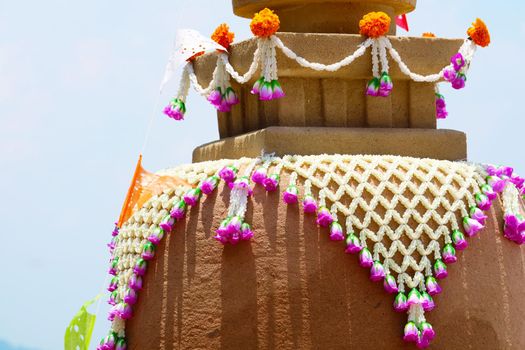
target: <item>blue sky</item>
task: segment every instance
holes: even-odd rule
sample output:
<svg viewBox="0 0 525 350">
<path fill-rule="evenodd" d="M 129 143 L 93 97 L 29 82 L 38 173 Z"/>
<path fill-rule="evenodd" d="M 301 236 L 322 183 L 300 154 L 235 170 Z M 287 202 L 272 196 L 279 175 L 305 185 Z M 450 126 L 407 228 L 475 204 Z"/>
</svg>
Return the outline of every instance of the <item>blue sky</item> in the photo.
<svg viewBox="0 0 525 350">
<path fill-rule="evenodd" d="M 207 35 L 220 23 L 227 21 L 240 39 L 249 37 L 248 20 L 233 17 L 229 0 L 88 1 L 50 0 L 42 1 L 0 0 L 0 194 L 2 258 L 5 267 L 0 286 L 0 350 L 29 349 L 52 350 L 61 348 L 64 329 L 83 302 L 99 293 L 106 276 L 108 255 L 105 247 L 131 177 L 131 173 L 144 137 L 148 117 L 158 94 L 158 88 L 176 29 L 191 27 Z M 435 32 L 438 36 L 464 38 L 466 28 L 477 15 L 485 20 L 491 29 L 493 43 L 489 48 L 479 51 L 470 72 L 466 89 L 459 91 L 443 88 L 448 103 L 449 119 L 438 123 L 440 127 L 465 131 L 468 135 L 470 160 L 513 165 L 520 174 L 525 174 L 525 163 L 522 159 L 524 118 L 520 103 L 523 99 L 521 87 L 525 74 L 519 63 L 525 53 L 525 3 L 519 0 L 499 2 L 472 0 L 423 0 L 409 19 L 412 35 L 418 36 L 425 31 Z M 176 123 L 162 116 L 159 107 L 145 157 L 145 166 L 152 171 L 191 161 L 192 148 L 218 138 L 215 113 L 207 103 L 192 93 L 188 102 L 189 112 L 185 123 Z M 93 339 L 98 339 L 106 332 L 105 309 L 103 304 Z M 168 101 L 176 87 L 170 84 L 160 102 Z"/>
</svg>

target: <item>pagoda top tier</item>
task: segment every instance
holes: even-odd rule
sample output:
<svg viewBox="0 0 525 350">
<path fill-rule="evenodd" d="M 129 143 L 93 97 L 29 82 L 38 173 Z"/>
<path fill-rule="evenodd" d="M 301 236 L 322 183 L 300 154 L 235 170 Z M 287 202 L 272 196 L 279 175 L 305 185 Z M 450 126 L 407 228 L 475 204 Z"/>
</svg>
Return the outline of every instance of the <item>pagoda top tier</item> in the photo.
<svg viewBox="0 0 525 350">
<path fill-rule="evenodd" d="M 373 11 L 383 11 L 393 18 L 397 15 L 415 10 L 417 0 L 298 0 L 232 0 L 234 13 L 242 17 L 251 18 L 257 12 L 266 7 L 273 9 L 279 15 L 281 22 L 280 31 L 287 32 L 310 33 L 347 33 L 356 34 L 358 30 L 358 23 L 364 14 Z M 396 26 L 393 20 L 388 34 L 395 34 Z"/>
</svg>

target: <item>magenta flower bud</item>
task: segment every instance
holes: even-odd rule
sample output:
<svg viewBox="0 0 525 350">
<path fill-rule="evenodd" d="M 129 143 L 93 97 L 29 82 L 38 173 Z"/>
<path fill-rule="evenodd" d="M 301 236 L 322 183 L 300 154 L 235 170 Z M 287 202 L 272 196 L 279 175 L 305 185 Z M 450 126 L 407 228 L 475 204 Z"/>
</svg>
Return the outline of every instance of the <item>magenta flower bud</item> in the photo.
<svg viewBox="0 0 525 350">
<path fill-rule="evenodd" d="M 436 279 L 432 276 L 428 276 L 425 284 L 427 292 L 432 296 L 441 293 L 442 289 L 439 285 Z"/>
<path fill-rule="evenodd" d="M 198 202 L 200 198 L 202 192 L 201 192 L 200 188 L 193 188 L 186 193 L 183 198 L 185 203 L 190 206 L 195 206 Z"/>
<path fill-rule="evenodd" d="M 119 232 L 119 228 L 116 223 L 115 226 L 112 232 L 112 235 L 113 237 L 118 236 Z"/>
<path fill-rule="evenodd" d="M 506 185 L 506 181 L 497 176 L 488 176 L 486 180 L 488 185 L 490 185 L 492 188 L 496 193 L 500 193 L 504 190 Z"/>
<path fill-rule="evenodd" d="M 407 298 L 404 293 L 400 292 L 396 295 L 394 303 L 394 310 L 397 312 L 405 312 L 409 309 L 408 308 Z"/>
<path fill-rule="evenodd" d="M 227 229 L 227 227 L 231 219 L 232 218 L 226 218 L 226 219 L 222 221 L 219 227 L 216 231 L 216 236 L 214 236 L 214 240 L 215 239 L 222 244 L 224 244 L 228 243 L 229 239 L 229 235 Z"/>
<path fill-rule="evenodd" d="M 110 308 L 110 310 L 108 314 L 108 318 L 106 318 L 110 321 L 113 321 L 118 314 L 118 308 L 119 304 L 116 304 Z"/>
<path fill-rule="evenodd" d="M 452 233 L 452 240 L 454 245 L 457 250 L 463 250 L 468 246 L 468 242 L 467 242 L 463 233 L 458 230 L 454 230 Z"/>
<path fill-rule="evenodd" d="M 158 245 L 164 236 L 165 228 L 169 228 L 169 231 L 171 231 L 171 225 L 169 225 L 169 222 L 172 221 L 174 222 L 174 219 L 169 216 L 167 217 L 171 220 L 168 220 L 160 224 L 160 226 L 165 227 L 163 228 L 159 227 L 155 228 L 151 234 L 147 239 L 152 243 L 155 245 Z"/>
<path fill-rule="evenodd" d="M 443 95 L 439 94 L 440 93 L 435 93 L 436 100 L 435 98 L 436 107 L 437 109 L 441 109 L 446 108 L 446 103 Z"/>
<path fill-rule="evenodd" d="M 427 340 L 421 337 L 418 337 L 420 338 L 416 341 L 416 345 L 418 349 L 425 349 L 430 346 L 430 341 Z"/>
<path fill-rule="evenodd" d="M 471 237 L 477 234 L 480 230 L 484 228 L 482 224 L 475 220 L 468 217 L 464 217 L 463 220 L 463 224 L 465 231 L 469 237 Z"/>
<path fill-rule="evenodd" d="M 457 261 L 456 252 L 455 248 L 450 244 L 446 244 L 444 248 L 443 247 L 442 257 L 444 262 L 448 264 L 449 263 L 454 263 Z"/>
<path fill-rule="evenodd" d="M 449 82 L 453 82 L 455 80 L 457 73 L 455 70 L 451 69 L 446 69 L 444 73 L 444 79 Z"/>
<path fill-rule="evenodd" d="M 115 276 L 117 273 L 118 263 L 119 259 L 118 255 L 111 260 L 111 264 L 108 273 Z"/>
<path fill-rule="evenodd" d="M 117 308 L 118 316 L 124 320 L 127 320 L 131 318 L 132 316 L 132 309 L 130 305 L 126 303 L 122 302 L 117 305 Z"/>
<path fill-rule="evenodd" d="M 226 113 L 227 113 L 231 111 L 231 105 L 227 103 L 227 101 L 223 98 L 218 106 L 216 106 L 216 108 L 219 112 Z"/>
<path fill-rule="evenodd" d="M 446 119 L 448 117 L 448 113 L 446 109 L 442 108 L 444 109 L 436 109 L 436 118 L 439 119 Z"/>
<path fill-rule="evenodd" d="M 265 179 L 264 178 L 263 184 L 264 188 L 269 192 L 275 191 L 277 188 L 279 183 L 280 177 L 278 174 L 271 174 L 270 176 Z"/>
<path fill-rule="evenodd" d="M 427 322 L 423 322 L 420 324 L 421 334 L 421 338 L 430 342 L 431 341 L 435 338 L 435 332 L 431 324 Z"/>
<path fill-rule="evenodd" d="M 432 297 L 427 292 L 423 292 L 419 295 L 421 296 L 420 302 L 424 310 L 424 311 L 428 312 L 432 311 L 435 308 L 435 304 Z"/>
<path fill-rule="evenodd" d="M 263 184 L 263 183 L 267 176 L 267 168 L 263 167 L 259 167 L 259 168 L 255 170 L 252 174 L 251 179 L 254 183 L 259 184 Z"/>
<path fill-rule="evenodd" d="M 491 202 L 488 197 L 484 194 L 480 193 L 476 193 L 478 194 L 475 194 L 475 200 L 478 207 L 479 208 L 484 211 L 486 211 L 490 209 L 491 207 Z"/>
<path fill-rule="evenodd" d="M 112 332 L 110 332 L 103 340 L 103 346 L 104 350 L 112 350 L 115 348 L 116 342 L 116 337 L 114 333 Z"/>
<path fill-rule="evenodd" d="M 447 267 L 445 263 L 440 259 L 437 259 L 435 263 L 434 264 L 434 273 L 437 279 L 443 279 L 447 277 L 448 275 Z"/>
<path fill-rule="evenodd" d="M 514 184 L 516 188 L 520 189 L 523 188 L 523 187 L 525 183 L 525 178 L 523 178 L 514 173 L 513 173 L 510 178 L 510 181 Z"/>
<path fill-rule="evenodd" d="M 186 211 L 186 204 L 184 200 L 180 200 L 175 204 L 170 213 L 170 216 L 178 220 L 183 219 L 185 215 Z"/>
<path fill-rule="evenodd" d="M 185 105 L 183 101 L 177 98 L 173 100 L 172 100 L 169 105 L 165 108 L 163 112 L 169 117 L 176 120 L 183 120 L 186 109 Z"/>
<path fill-rule="evenodd" d="M 135 288 L 127 288 L 126 293 L 124 296 L 124 302 L 130 305 L 134 305 L 137 301 L 138 296 Z"/>
<path fill-rule="evenodd" d="M 298 190 L 296 186 L 294 185 L 289 185 L 283 194 L 283 201 L 288 205 L 297 203 L 298 201 Z"/>
<path fill-rule="evenodd" d="M 110 283 L 107 289 L 110 293 L 111 292 L 115 291 L 118 287 L 118 281 L 119 281 L 118 277 L 114 276 L 110 281 Z"/>
<path fill-rule="evenodd" d="M 383 265 L 378 261 L 374 261 L 374 262 L 370 270 L 370 280 L 374 282 L 382 281 L 385 277 L 385 273 Z"/>
<path fill-rule="evenodd" d="M 267 101 L 272 100 L 273 96 L 272 84 L 269 82 L 264 81 L 261 86 L 260 89 L 259 96 L 259 100 L 263 101 Z"/>
<path fill-rule="evenodd" d="M 503 179 L 510 178 L 512 175 L 514 171 L 515 170 L 511 167 L 505 166 L 501 166 L 499 167 L 498 167 L 496 175 L 502 178 Z"/>
<path fill-rule="evenodd" d="M 143 250 L 141 256 L 143 259 L 147 261 L 153 259 L 155 252 L 155 248 L 154 244 L 150 242 L 146 242 L 143 247 Z"/>
<path fill-rule="evenodd" d="M 225 102 L 231 106 L 231 105 L 235 105 L 239 103 L 239 98 L 231 87 L 228 87 L 226 90 L 224 97 Z"/>
<path fill-rule="evenodd" d="M 272 99 L 279 99 L 285 97 L 285 94 L 280 84 L 277 80 L 273 80 L 271 83 L 272 89 Z"/>
<path fill-rule="evenodd" d="M 481 187 L 481 189 L 482 193 L 487 196 L 490 201 L 492 201 L 496 199 L 497 198 L 497 194 L 490 185 L 486 184 Z"/>
<path fill-rule="evenodd" d="M 305 213 L 315 213 L 317 210 L 317 204 L 314 198 L 310 195 L 306 195 L 302 203 L 303 203 L 303 209 Z"/>
<path fill-rule="evenodd" d="M 323 227 L 328 227 L 333 223 L 334 219 L 331 212 L 325 207 L 322 207 L 318 210 L 316 223 L 320 226 Z"/>
<path fill-rule="evenodd" d="M 212 105 L 216 106 L 220 105 L 221 99 L 222 101 L 222 94 L 220 88 L 218 88 L 214 90 L 208 95 L 207 99 Z"/>
<path fill-rule="evenodd" d="M 108 305 L 109 304 L 113 306 L 117 304 L 119 300 L 117 299 L 119 299 L 118 295 L 118 291 L 117 290 L 113 290 L 115 291 L 111 292 L 110 297 L 108 301 Z"/>
<path fill-rule="evenodd" d="M 250 225 L 247 223 L 243 223 L 241 226 L 241 239 L 246 241 L 251 239 L 253 236 L 254 235 Z"/>
<path fill-rule="evenodd" d="M 358 237 L 352 232 L 350 232 L 346 240 L 346 248 L 345 252 L 350 254 L 354 254 L 358 253 L 363 249 L 360 244 Z"/>
<path fill-rule="evenodd" d="M 141 277 L 134 274 L 132 274 L 128 283 L 129 287 L 130 288 L 137 291 L 142 289 L 143 286 Z"/>
<path fill-rule="evenodd" d="M 470 208 L 470 217 L 483 225 L 485 225 L 485 224 L 487 217 L 482 210 L 474 206 Z"/>
<path fill-rule="evenodd" d="M 375 77 L 372 79 L 367 83 L 366 90 L 365 94 L 369 96 L 379 96 L 380 83 L 379 78 Z"/>
<path fill-rule="evenodd" d="M 330 240 L 335 241 L 343 241 L 344 239 L 344 235 L 342 226 L 336 221 L 334 221 L 330 226 Z"/>
<path fill-rule="evenodd" d="M 146 270 L 147 266 L 147 263 L 143 258 L 139 258 L 135 264 L 133 268 L 133 271 L 136 275 L 141 276 L 145 275 Z"/>
<path fill-rule="evenodd" d="M 378 95 L 382 97 L 386 97 L 390 95 L 390 94 L 393 89 L 393 83 L 391 77 L 385 72 L 383 72 L 380 78 L 380 82 L 379 91 Z"/>
<path fill-rule="evenodd" d="M 465 75 L 461 73 L 458 73 L 456 77 L 452 82 L 452 86 L 453 88 L 458 90 L 464 88 L 467 80 Z"/>
<path fill-rule="evenodd" d="M 390 274 L 387 274 L 384 279 L 383 285 L 386 292 L 389 294 L 397 293 L 398 292 L 398 288 L 397 283 L 395 277 Z"/>
<path fill-rule="evenodd" d="M 411 321 L 410 321 L 405 325 L 404 330 L 404 338 L 403 336 L 404 341 L 409 342 L 417 342 L 419 338 L 419 331 L 415 323 Z"/>
<path fill-rule="evenodd" d="M 251 94 L 252 94 L 256 95 L 260 93 L 261 87 L 264 82 L 264 77 L 262 77 L 256 81 L 251 90 Z"/>
<path fill-rule="evenodd" d="M 458 52 L 453 56 L 451 58 L 451 62 L 455 71 L 457 72 L 461 70 L 465 65 L 465 61 L 462 54 Z"/>
<path fill-rule="evenodd" d="M 229 221 L 226 227 L 226 232 L 231 235 L 235 233 L 240 233 L 241 228 L 243 221 L 241 217 L 237 216 L 233 216 Z"/>
<path fill-rule="evenodd" d="M 525 222 L 524 218 L 520 215 L 515 215 L 510 213 L 505 215 L 504 219 L 505 223 L 504 228 L 504 236 L 508 239 L 522 245 L 525 234 Z"/>
<path fill-rule="evenodd" d="M 127 346 L 126 342 L 124 338 L 120 338 L 119 340 L 118 338 L 115 348 L 115 350 L 127 350 Z"/>
<path fill-rule="evenodd" d="M 236 167 L 232 166 L 228 166 L 221 169 L 221 171 L 219 173 L 219 177 L 224 181 L 227 183 L 230 183 L 234 181 L 236 177 L 238 170 Z"/>
<path fill-rule="evenodd" d="M 113 239 L 107 244 L 107 248 L 108 247 L 111 254 L 112 254 L 116 246 L 116 236 L 111 238 Z"/>
<path fill-rule="evenodd" d="M 218 177 L 214 175 L 208 178 L 201 183 L 200 188 L 202 192 L 206 195 L 208 195 L 212 193 L 218 185 L 219 179 Z"/>
<path fill-rule="evenodd" d="M 359 254 L 359 265 L 365 268 L 370 268 L 372 267 L 374 263 L 371 252 L 366 248 L 363 248 Z"/>
<path fill-rule="evenodd" d="M 410 308 L 411 305 L 417 305 L 421 303 L 421 295 L 419 291 L 416 289 L 414 288 L 409 292 L 407 300 L 407 304 Z"/>
</svg>

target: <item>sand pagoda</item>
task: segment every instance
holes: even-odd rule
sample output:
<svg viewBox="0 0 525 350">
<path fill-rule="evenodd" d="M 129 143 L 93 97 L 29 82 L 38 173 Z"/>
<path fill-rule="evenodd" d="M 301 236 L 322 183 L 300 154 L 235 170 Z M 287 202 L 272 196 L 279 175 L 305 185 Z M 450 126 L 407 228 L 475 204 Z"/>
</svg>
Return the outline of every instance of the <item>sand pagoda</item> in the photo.
<svg viewBox="0 0 525 350">
<path fill-rule="evenodd" d="M 466 135 L 458 131 L 436 129 L 436 118 L 447 112 L 436 84 L 441 81 L 462 89 L 477 46 L 488 45 L 488 33 L 480 20 L 468 31 L 469 39 L 409 38 L 396 37 L 395 17 L 414 10 L 417 0 L 232 0 L 236 15 L 251 18 L 255 38 L 231 45 L 226 27 L 217 33 L 221 47 L 188 58 L 179 92 L 165 111 L 172 118 L 181 120 L 186 112 L 185 98 L 191 85 L 218 109 L 220 139 L 194 149 L 194 163 L 150 174 L 139 165 L 111 245 L 111 329 L 99 349 L 399 349 L 418 348 L 453 349 L 521 349 L 525 347 L 524 256 L 515 243 L 525 242 L 525 225 L 523 217 L 523 180 L 508 167 L 466 163 Z"/>
</svg>

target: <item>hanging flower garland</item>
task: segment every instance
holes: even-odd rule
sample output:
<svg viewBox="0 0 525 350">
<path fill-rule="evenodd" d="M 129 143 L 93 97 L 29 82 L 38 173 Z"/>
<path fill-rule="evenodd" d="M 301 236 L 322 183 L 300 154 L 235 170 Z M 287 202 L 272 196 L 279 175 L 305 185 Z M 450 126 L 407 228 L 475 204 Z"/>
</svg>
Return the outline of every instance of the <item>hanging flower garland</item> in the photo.
<svg viewBox="0 0 525 350">
<path fill-rule="evenodd" d="M 443 79 L 451 84 L 454 89 L 461 89 L 465 87 L 468 71 L 477 46 L 486 47 L 490 42 L 490 35 L 484 22 L 478 18 L 467 31 L 469 37 L 451 58 L 450 63 L 437 73 L 424 76 L 411 71 L 386 35 L 391 25 L 391 18 L 385 12 L 372 12 L 365 15 L 359 22 L 360 33 L 367 38 L 353 53 L 338 62 L 328 65 L 309 61 L 300 56 L 285 45 L 276 35 L 280 25 L 279 17 L 270 9 L 265 8 L 254 16 L 250 24 L 251 31 L 258 39 L 252 62 L 247 72 L 242 76 L 230 64 L 227 53 L 234 36 L 225 23 L 217 28 L 212 37 L 222 49 L 217 50 L 217 64 L 208 87 L 201 87 L 193 70 L 193 60 L 201 54 L 200 52 L 189 58 L 182 75 L 179 91 L 176 97 L 165 110 L 165 114 L 176 120 L 182 120 L 186 111 L 185 100 L 191 84 L 199 94 L 205 96 L 220 112 L 229 112 L 232 106 L 239 103 L 239 99 L 231 87 L 229 81 L 231 77 L 240 84 L 245 84 L 252 79 L 260 66 L 262 74 L 250 91 L 264 101 L 282 98 L 285 94 L 278 80 L 278 71 L 276 55 L 276 49 L 280 49 L 284 55 L 304 67 L 318 71 L 334 72 L 350 64 L 358 58 L 364 55 L 367 49 L 371 47 L 372 69 L 372 77 L 366 86 L 365 92 L 367 96 L 388 97 L 393 90 L 394 84 L 389 74 L 389 64 L 388 55 L 399 67 L 401 72 L 416 82 L 437 83 Z M 436 117 L 443 120 L 447 114 L 444 105 L 444 97 L 438 93 L 436 97 Z M 436 37 L 431 33 L 424 33 L 423 37 Z"/>
</svg>

